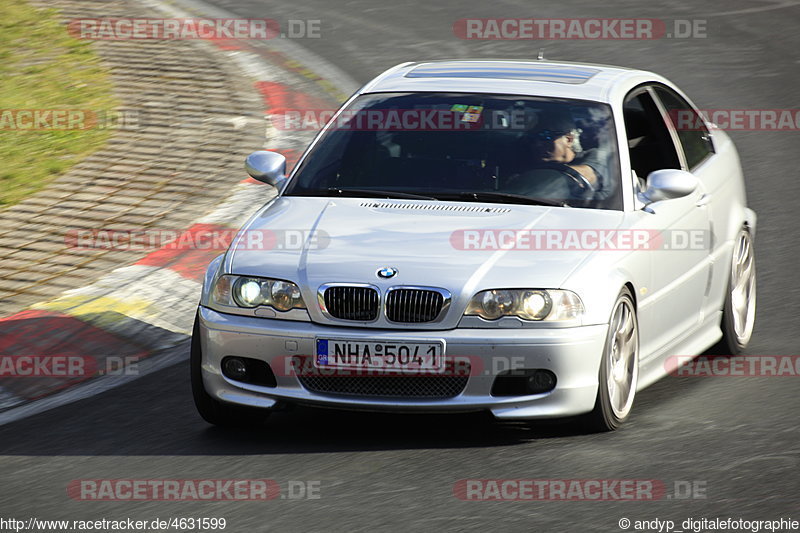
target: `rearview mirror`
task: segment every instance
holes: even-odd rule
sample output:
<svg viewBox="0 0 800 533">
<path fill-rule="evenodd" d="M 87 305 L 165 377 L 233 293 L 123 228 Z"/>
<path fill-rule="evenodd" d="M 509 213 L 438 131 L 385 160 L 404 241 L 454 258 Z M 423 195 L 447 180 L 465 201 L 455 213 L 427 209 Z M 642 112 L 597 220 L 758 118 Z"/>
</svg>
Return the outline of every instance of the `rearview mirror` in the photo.
<svg viewBox="0 0 800 533">
<path fill-rule="evenodd" d="M 245 160 L 245 168 L 247 172 L 252 178 L 279 188 L 286 178 L 286 159 L 283 155 L 276 152 L 262 150 L 251 153 Z"/>
<path fill-rule="evenodd" d="M 647 188 L 641 195 L 644 203 L 650 203 L 684 197 L 689 195 L 697 189 L 699 183 L 696 177 L 692 174 L 683 170 L 669 169 L 653 171 L 646 177 Z"/>
</svg>

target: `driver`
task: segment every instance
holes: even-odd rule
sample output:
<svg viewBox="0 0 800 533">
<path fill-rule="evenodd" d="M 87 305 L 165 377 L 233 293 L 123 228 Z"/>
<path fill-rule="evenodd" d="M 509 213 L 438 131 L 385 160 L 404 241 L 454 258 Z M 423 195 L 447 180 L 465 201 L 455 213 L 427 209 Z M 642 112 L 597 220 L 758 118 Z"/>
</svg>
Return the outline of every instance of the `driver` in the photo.
<svg viewBox="0 0 800 533">
<path fill-rule="evenodd" d="M 562 164 L 582 175 L 594 190 L 593 198 L 599 199 L 607 196 L 603 190 L 604 180 L 607 175 L 607 168 L 601 153 L 597 148 L 583 150 L 580 144 L 580 138 L 581 130 L 577 127 L 568 110 L 550 110 L 542 112 L 535 126 L 525 134 L 525 143 L 530 146 L 534 161 L 532 173 L 537 168 L 537 164 Z M 580 190 L 582 184 L 575 182 Z"/>
</svg>

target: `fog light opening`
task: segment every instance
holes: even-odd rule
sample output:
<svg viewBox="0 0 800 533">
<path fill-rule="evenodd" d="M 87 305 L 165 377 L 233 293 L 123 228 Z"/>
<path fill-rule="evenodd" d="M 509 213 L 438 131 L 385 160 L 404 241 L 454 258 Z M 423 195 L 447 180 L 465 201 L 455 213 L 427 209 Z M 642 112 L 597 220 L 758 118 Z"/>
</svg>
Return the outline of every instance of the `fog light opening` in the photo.
<svg viewBox="0 0 800 533">
<path fill-rule="evenodd" d="M 237 357 L 227 357 L 223 362 L 222 366 L 223 374 L 228 378 L 239 381 L 247 381 L 248 369 L 246 363 L 241 359 Z"/>
<path fill-rule="evenodd" d="M 544 369 L 518 369 L 502 372 L 496 377 L 491 390 L 491 395 L 507 397 L 512 396 L 527 396 L 548 393 L 555 389 L 557 381 L 556 375 L 552 371 Z"/>
<path fill-rule="evenodd" d="M 252 358 L 232 356 L 227 356 L 222 359 L 221 364 L 222 374 L 227 378 L 239 382 L 267 387 L 277 387 L 277 380 L 271 368 L 267 362 Z"/>
<path fill-rule="evenodd" d="M 528 376 L 526 384 L 528 391 L 532 394 L 538 394 L 551 391 L 555 388 L 556 381 L 556 377 L 554 373 L 548 370 L 536 370 L 532 375 Z"/>
</svg>

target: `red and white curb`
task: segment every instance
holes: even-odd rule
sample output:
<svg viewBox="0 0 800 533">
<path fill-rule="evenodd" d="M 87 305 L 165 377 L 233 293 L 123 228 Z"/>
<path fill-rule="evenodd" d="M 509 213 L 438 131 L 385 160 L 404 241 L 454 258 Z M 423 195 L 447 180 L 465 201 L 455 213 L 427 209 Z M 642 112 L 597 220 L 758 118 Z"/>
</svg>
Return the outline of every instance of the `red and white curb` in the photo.
<svg viewBox="0 0 800 533">
<path fill-rule="evenodd" d="M 206 266 L 221 250 L 175 247 L 168 244 L 131 265 L 116 269 L 89 285 L 67 291 L 54 300 L 36 304 L 22 312 L 0 319 L 0 424 L 8 422 L 101 392 L 184 359 L 189 355 L 172 349 L 183 341 L 190 332 Z M 253 149 L 270 149 L 284 153 L 292 166 L 314 132 L 280 130 L 272 126 L 271 114 L 284 109 L 331 107 L 325 102 L 273 81 L 285 77 L 282 70 L 266 62 L 257 54 L 237 46 L 221 45 L 222 51 L 255 81 L 255 88 L 264 96 L 266 143 Z M 199 219 L 178 238 L 192 242 L 192 236 L 200 232 L 229 231 L 237 228 L 276 193 L 274 188 L 247 178 L 236 185 L 228 198 L 213 211 Z M 54 365 L 64 361 L 84 361 L 83 372 L 54 374 Z M 136 366 L 136 372 L 126 372 L 126 362 Z M 240 116 L 247 128 L 252 120 Z"/>
</svg>

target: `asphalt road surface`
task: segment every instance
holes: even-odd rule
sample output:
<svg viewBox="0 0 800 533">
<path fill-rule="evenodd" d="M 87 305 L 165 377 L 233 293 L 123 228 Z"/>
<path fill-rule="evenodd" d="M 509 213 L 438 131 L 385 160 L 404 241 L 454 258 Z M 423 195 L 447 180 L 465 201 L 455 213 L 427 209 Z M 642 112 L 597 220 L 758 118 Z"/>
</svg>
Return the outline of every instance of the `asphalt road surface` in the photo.
<svg viewBox="0 0 800 533">
<path fill-rule="evenodd" d="M 638 395 L 632 419 L 618 433 L 585 434 L 574 424 L 553 422 L 532 427 L 499 424 L 482 415 L 387 415 L 301 408 L 274 415 L 262 430 L 235 431 L 212 428 L 197 417 L 190 396 L 187 365 L 181 364 L 142 378 L 114 390 L 0 427 L 0 517 L 60 519 L 225 517 L 228 531 L 492 530 L 515 531 L 620 531 L 619 520 L 673 520 L 677 531 L 686 518 L 800 519 L 800 418 L 800 377 L 707 379 L 667 377 Z M 550 41 L 544 44 L 546 58 L 635 66 L 659 72 L 678 84 L 703 109 L 784 109 L 797 107 L 800 76 L 799 2 L 722 0 L 699 2 L 680 0 L 649 7 L 638 1 L 565 0 L 551 4 L 511 1 L 445 3 L 305 0 L 300 1 L 216 0 L 213 4 L 241 16 L 321 20 L 322 38 L 299 43 L 361 83 L 397 62 L 430 58 L 532 58 L 543 44 L 529 41 L 465 41 L 453 36 L 452 23 L 462 17 L 640 17 L 707 20 L 706 37 L 647 41 Z M 755 334 L 748 355 L 800 354 L 797 269 L 800 246 L 797 202 L 800 197 L 800 132 L 732 132 L 745 168 L 750 205 L 760 214 L 757 237 L 759 304 Z M 266 502 L 85 502 L 72 500 L 66 492 L 71 480 L 101 479 L 273 479 L 281 486 L 283 496 Z M 459 479 L 621 479 L 654 480 L 667 488 L 659 501 L 625 502 L 590 501 L 464 502 L 453 494 Z"/>
</svg>

